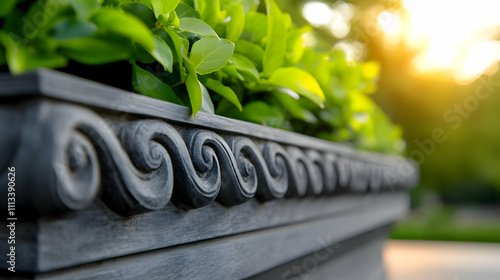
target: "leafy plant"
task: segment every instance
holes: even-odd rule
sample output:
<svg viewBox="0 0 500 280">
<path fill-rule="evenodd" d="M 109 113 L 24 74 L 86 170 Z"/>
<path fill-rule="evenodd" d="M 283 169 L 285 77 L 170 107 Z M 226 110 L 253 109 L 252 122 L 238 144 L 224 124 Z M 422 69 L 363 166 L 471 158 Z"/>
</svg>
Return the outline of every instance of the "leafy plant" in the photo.
<svg viewBox="0 0 500 280">
<path fill-rule="evenodd" d="M 385 116 L 367 95 L 376 89 L 376 81 L 379 69 L 377 63 L 348 64 L 340 51 L 319 54 L 304 46 L 304 34 L 312 29 L 308 27 L 296 27 L 288 14 L 282 12 L 273 0 L 207 0 L 54 0 L 20 1 L 10 0 L 0 3 L 0 66 L 5 63 L 11 73 L 18 74 L 40 67 L 62 68 L 72 61 L 89 65 L 101 65 L 121 61 L 129 61 L 131 65 L 133 89 L 141 94 L 190 107 L 194 117 L 199 110 L 296 131 L 336 141 L 351 141 L 361 148 L 388 152 L 399 151 L 401 132 Z"/>
</svg>

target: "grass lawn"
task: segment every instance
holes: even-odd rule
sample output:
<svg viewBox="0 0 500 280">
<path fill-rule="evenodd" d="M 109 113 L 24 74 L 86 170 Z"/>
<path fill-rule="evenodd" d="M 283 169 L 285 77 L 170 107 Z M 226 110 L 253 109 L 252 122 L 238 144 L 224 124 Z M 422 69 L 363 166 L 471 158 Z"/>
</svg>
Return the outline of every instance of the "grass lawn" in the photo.
<svg viewBox="0 0 500 280">
<path fill-rule="evenodd" d="M 480 214 L 476 218 L 461 219 L 458 214 L 460 208 L 451 206 L 439 206 L 423 211 L 414 212 L 407 220 L 396 225 L 392 232 L 390 238 L 395 239 L 428 240 L 459 241 L 482 242 L 500 242 L 500 219 L 482 218 Z"/>
</svg>

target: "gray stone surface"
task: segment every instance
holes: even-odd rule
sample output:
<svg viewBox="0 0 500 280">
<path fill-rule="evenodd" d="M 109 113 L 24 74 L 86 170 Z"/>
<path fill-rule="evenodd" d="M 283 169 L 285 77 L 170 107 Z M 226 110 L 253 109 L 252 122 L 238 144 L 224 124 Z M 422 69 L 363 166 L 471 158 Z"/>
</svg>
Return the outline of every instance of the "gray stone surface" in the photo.
<svg viewBox="0 0 500 280">
<path fill-rule="evenodd" d="M 5 138 L 0 144 L 1 150 L 10 152 L 2 155 L 0 162 L 16 167 L 19 173 L 17 209 L 34 209 L 37 213 L 47 215 L 57 212 L 83 209 L 99 198 L 120 215 L 130 215 L 164 208 L 170 202 L 181 208 L 201 208 L 215 200 L 229 206 L 243 203 L 255 196 L 262 201 L 284 198 L 350 192 L 360 193 L 402 189 L 414 186 L 419 178 L 415 163 L 403 159 L 370 153 L 359 153 L 347 146 L 324 141 L 302 135 L 206 114 L 198 114 L 196 121 L 187 115 L 187 108 L 125 92 L 92 82 L 49 70 L 40 70 L 31 74 L 13 77 L 7 76 L 0 77 L 0 96 L 4 102 L 0 107 L 0 114 L 10 116 L 0 120 L 0 128 Z M 7 173 L 3 167 L 0 175 Z M 65 100 L 55 102 L 52 98 Z M 5 195 L 5 188 L 0 194 Z"/>
<path fill-rule="evenodd" d="M 0 172 L 0 178 L 7 178 L 7 166 L 16 166 L 17 270 L 37 273 L 37 277 L 60 279 L 237 279 L 254 275 L 313 252 L 319 235 L 332 236 L 332 240 L 340 241 L 394 222 L 406 214 L 408 203 L 405 191 L 418 183 L 418 169 L 414 162 L 402 158 L 356 151 L 350 146 L 325 141 L 298 134 L 199 112 L 194 121 L 189 109 L 50 70 L 43 69 L 23 76 L 0 76 Z M 6 230 L 3 226 L 0 231 L 0 252 L 7 251 Z M 0 188 L 0 199 L 7 201 L 7 188 Z M 1 253 L 0 268 L 6 268 L 5 254 Z M 6 204 L 0 204 L 1 211 L 6 213 Z"/>
</svg>

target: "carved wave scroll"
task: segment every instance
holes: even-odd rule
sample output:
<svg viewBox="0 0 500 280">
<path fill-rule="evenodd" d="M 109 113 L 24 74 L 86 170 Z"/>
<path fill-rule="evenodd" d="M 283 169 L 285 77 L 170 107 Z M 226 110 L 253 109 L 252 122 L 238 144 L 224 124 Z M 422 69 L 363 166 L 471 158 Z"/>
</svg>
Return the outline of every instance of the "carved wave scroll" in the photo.
<svg viewBox="0 0 500 280">
<path fill-rule="evenodd" d="M 381 163 L 358 156 L 354 152 L 341 154 L 330 151 L 316 150 L 313 145 L 298 147 L 241 135 L 231 135 L 196 127 L 181 126 L 156 119 L 117 120 L 107 115 L 102 116 L 88 108 L 45 100 L 26 105 L 20 118 L 24 120 L 22 129 L 14 132 L 19 144 L 11 162 L 31 175 L 21 177 L 22 193 L 21 204 L 40 213 L 51 213 L 56 211 L 84 209 L 96 199 L 100 199 L 111 209 L 122 216 L 160 209 L 171 203 L 182 209 L 192 209 L 204 207 L 215 200 L 219 203 L 228 206 L 241 204 L 253 198 L 263 201 L 292 197 L 317 196 L 349 192 L 364 193 L 412 186 L 417 176 L 411 163 L 404 161 L 397 163 Z M 399 174 L 397 170 L 402 163 L 412 172 L 389 181 L 387 174 Z"/>
</svg>

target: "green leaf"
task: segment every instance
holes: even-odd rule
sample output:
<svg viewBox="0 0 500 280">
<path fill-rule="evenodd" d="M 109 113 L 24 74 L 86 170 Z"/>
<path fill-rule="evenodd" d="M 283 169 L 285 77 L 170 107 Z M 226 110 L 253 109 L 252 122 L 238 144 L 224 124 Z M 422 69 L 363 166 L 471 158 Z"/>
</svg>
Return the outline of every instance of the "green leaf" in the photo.
<svg viewBox="0 0 500 280">
<path fill-rule="evenodd" d="M 135 50 L 134 59 L 136 62 L 138 61 L 144 64 L 150 64 L 158 61 L 148 52 L 139 44 L 135 44 Z"/>
<path fill-rule="evenodd" d="M 268 81 L 273 84 L 281 86 L 288 88 L 309 99 L 319 106 L 324 108 L 323 102 L 325 98 L 324 94 L 320 86 L 314 77 L 307 72 L 299 68 L 293 67 L 288 67 L 286 68 L 279 68 L 273 72 L 271 76 Z"/>
<path fill-rule="evenodd" d="M 0 30 L 0 43 L 5 47 L 5 57 L 10 71 L 14 74 L 19 74 L 40 67 L 55 68 L 64 67 L 67 63 L 67 59 L 57 54 L 40 54 L 31 48 L 29 49 L 23 44 L 10 36 L 3 31 Z"/>
<path fill-rule="evenodd" d="M 152 4 L 150 3 L 145 4 L 143 3 L 137 3 L 133 2 L 124 7 L 123 10 L 137 17 L 146 24 L 149 28 L 153 28 L 157 22 L 156 17 L 154 13 L 150 7 L 146 4 Z"/>
<path fill-rule="evenodd" d="M 179 21 L 179 26 L 180 30 L 187 32 L 198 34 L 204 36 L 214 36 L 218 37 L 217 33 L 206 23 L 203 21 L 196 18 L 181 18 Z"/>
<path fill-rule="evenodd" d="M 81 38 L 92 36 L 96 32 L 97 28 L 94 24 L 89 22 L 76 20 L 74 18 L 69 20 L 61 20 L 55 24 L 50 32 L 50 36 L 57 41 L 63 41 Z"/>
<path fill-rule="evenodd" d="M 236 2 L 241 3 L 242 7 L 243 6 L 245 14 L 250 11 L 256 11 L 260 3 L 260 0 L 239 0 Z"/>
<path fill-rule="evenodd" d="M 9 14 L 16 4 L 16 0 L 2 0 L 0 4 L 0 18 L 1 18 Z"/>
<path fill-rule="evenodd" d="M 220 6 L 219 0 L 194 0 L 195 8 L 199 13 L 202 20 L 212 27 L 213 29 L 219 20 Z"/>
<path fill-rule="evenodd" d="M 101 8 L 103 9 L 94 10 L 89 16 L 89 20 L 94 23 L 99 27 L 121 35 L 141 44 L 147 51 L 153 51 L 155 47 L 155 44 L 153 35 L 147 26 L 135 16 L 125 13 L 118 9 L 112 8 Z"/>
<path fill-rule="evenodd" d="M 174 71 L 173 70 L 173 55 L 171 50 L 167 43 L 158 36 L 157 35 L 153 35 L 155 46 L 155 47 L 151 53 L 152 56 L 163 66 L 165 70 L 167 70 L 170 72 Z"/>
<path fill-rule="evenodd" d="M 32 39 L 40 35 L 44 36 L 45 32 L 52 27 L 54 23 L 60 20 L 61 16 L 66 16 L 71 11 L 72 13 L 72 7 L 69 0 L 47 0 L 43 1 L 38 1 L 34 4 L 30 5 L 28 10 L 20 22 L 22 22 L 22 26 L 18 24 L 19 31 L 21 31 L 18 35 L 28 39 Z M 16 7 L 12 12 L 19 10 Z M 5 25 L 7 25 L 7 21 L 6 19 Z M 57 9 L 53 8 L 57 6 Z"/>
<path fill-rule="evenodd" d="M 180 20 L 175 11 L 172 11 L 169 15 L 169 19 L 168 21 L 170 24 L 171 25 L 178 29 L 180 28 Z"/>
<path fill-rule="evenodd" d="M 313 29 L 309 26 L 305 26 L 298 29 L 293 29 L 288 33 L 287 38 L 287 44 L 286 48 L 287 48 L 286 60 L 289 65 L 297 65 L 302 58 L 304 52 L 303 41 L 303 37 L 304 33 L 311 31 Z"/>
<path fill-rule="evenodd" d="M 168 15 L 164 15 L 162 14 L 158 16 L 157 21 L 155 24 L 155 29 L 156 27 L 156 26 L 159 22 L 161 25 L 161 26 L 166 27 L 168 28 L 170 25 L 168 17 Z"/>
<path fill-rule="evenodd" d="M 189 96 L 190 99 L 192 112 L 193 116 L 196 116 L 197 112 L 200 110 L 202 101 L 202 91 L 198 80 L 195 76 L 191 75 L 188 74 L 185 81 L 186 86 Z"/>
<path fill-rule="evenodd" d="M 240 102 L 235 92 L 229 87 L 225 86 L 220 82 L 216 80 L 210 78 L 206 78 L 202 83 L 209 89 L 222 96 L 232 103 L 233 104 L 241 111 L 242 111 L 242 107 Z"/>
<path fill-rule="evenodd" d="M 233 64 L 229 63 L 228 62 L 221 70 L 222 72 L 236 79 L 241 81 L 245 81 L 245 78 L 241 75 Z"/>
<path fill-rule="evenodd" d="M 179 70 L 181 73 L 181 80 L 185 81 L 184 80 L 186 76 L 186 72 L 184 67 L 183 64 L 184 58 L 188 58 L 187 57 L 189 46 L 189 41 L 181 36 L 171 29 L 165 28 L 166 33 L 169 35 L 175 47 L 175 49 L 179 66 Z"/>
<path fill-rule="evenodd" d="M 279 9 L 279 8 L 273 0 L 266 0 L 268 19 L 268 31 L 267 44 L 265 50 L 263 61 L 263 75 L 269 75 L 276 69 L 283 65 L 286 49 L 287 31 L 288 27 L 287 18 Z"/>
<path fill-rule="evenodd" d="M 243 39 L 239 39 L 235 44 L 235 53 L 241 54 L 244 55 L 258 65 L 262 65 L 264 55 L 264 51 L 260 46 L 247 41 Z"/>
<path fill-rule="evenodd" d="M 179 3 L 179 0 L 151 0 L 152 6 L 156 17 L 158 18 L 159 15 L 164 15 L 168 14 L 176 8 Z"/>
<path fill-rule="evenodd" d="M 70 0 L 71 3 L 73 7 L 76 12 L 78 19 L 82 20 L 86 19 L 91 12 L 96 9 L 100 8 L 100 5 L 99 0 L 87 0 L 81 1 L 83 0 Z"/>
<path fill-rule="evenodd" d="M 179 3 L 179 4 L 175 10 L 179 18 L 194 18 L 198 17 L 198 13 L 193 8 L 188 5 L 183 3 Z"/>
<path fill-rule="evenodd" d="M 212 101 L 208 92 L 204 85 L 199 81 L 197 82 L 199 83 L 202 93 L 202 100 L 200 110 L 201 111 L 208 113 L 214 114 L 215 110 Z"/>
<path fill-rule="evenodd" d="M 262 101 L 254 101 L 247 104 L 243 107 L 242 115 L 245 120 L 265 125 L 272 126 L 276 127 L 281 125 L 284 120 L 284 116 L 282 112 L 276 107 L 270 105 Z"/>
<path fill-rule="evenodd" d="M 196 68 L 194 64 L 188 59 L 184 59 L 184 64 L 188 70 L 188 74 L 185 80 L 185 82 L 189 97 L 191 105 L 193 116 L 195 116 L 200 109 L 202 104 L 203 93 L 196 72 Z"/>
<path fill-rule="evenodd" d="M 150 72 L 141 68 L 134 63 L 132 63 L 133 67 L 132 85 L 137 92 L 144 95 L 154 98 L 170 102 L 177 104 L 184 105 L 176 95 L 174 91 L 166 84 Z"/>
<path fill-rule="evenodd" d="M 298 101 L 293 95 L 289 93 L 290 89 L 285 88 L 281 87 L 275 87 L 275 89 L 272 93 L 277 99 L 281 105 L 283 105 L 290 114 L 299 119 L 309 123 L 316 123 L 318 119 L 314 115 L 312 112 L 302 107 Z M 298 93 L 293 93 L 296 95 Z"/>
<path fill-rule="evenodd" d="M 255 12 L 248 12 L 246 15 L 245 22 L 244 31 L 248 33 L 252 34 L 252 42 L 258 44 L 262 44 L 263 39 L 268 35 L 268 19 L 266 15 L 261 13 Z"/>
<path fill-rule="evenodd" d="M 238 40 L 241 34 L 244 29 L 245 21 L 245 14 L 242 5 L 232 5 L 230 9 L 228 11 L 228 15 L 230 19 L 226 24 L 226 35 L 225 37 L 229 40 L 234 41 Z"/>
<path fill-rule="evenodd" d="M 26 14 L 15 6 L 10 12 L 3 20 L 2 26 L 0 29 L 12 36 L 17 36 L 20 38 L 31 38 L 33 33 L 37 33 L 37 28 L 31 24 L 28 29 L 26 26 Z"/>
<path fill-rule="evenodd" d="M 195 65 L 197 72 L 203 75 L 211 73 L 220 69 L 225 66 L 233 54 L 234 50 L 234 43 L 231 42 L 225 39 L 218 39 L 220 38 L 209 36 L 211 37 L 205 37 L 194 43 L 192 47 L 190 58 L 191 62 Z"/>
<path fill-rule="evenodd" d="M 256 82 L 259 81 L 260 77 L 259 73 L 252 61 L 249 60 L 249 59 L 242 55 L 238 54 L 233 54 L 232 59 L 231 57 L 230 61 L 235 67 L 238 71 L 240 73 L 245 77 L 248 77 L 248 79 Z"/>
<path fill-rule="evenodd" d="M 95 65 L 104 64 L 129 59 L 132 55 L 133 45 L 130 40 L 113 34 L 104 34 L 96 36 L 64 41 L 59 43 L 59 52 L 69 58 L 84 64 Z"/>
<path fill-rule="evenodd" d="M 194 1 L 195 0 L 181 0 L 181 2 L 193 8 L 193 10 L 195 6 Z"/>
<path fill-rule="evenodd" d="M 123 4 L 127 3 L 131 1 L 134 1 L 131 3 L 135 3 L 134 2 L 142 4 L 148 7 L 151 11 L 153 10 L 153 6 L 152 5 L 151 0 L 110 0 L 113 1 L 117 1 L 122 3 Z M 105 6 L 105 4 L 102 5 Z M 103 0 L 106 1 L 108 0 Z M 153 15 L 154 17 L 154 14 Z"/>
</svg>

